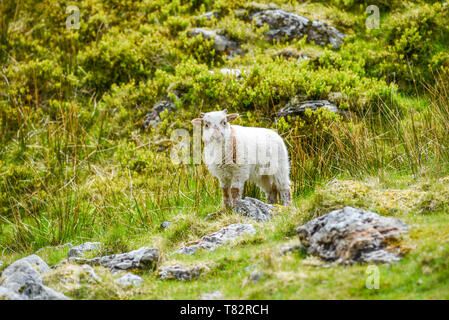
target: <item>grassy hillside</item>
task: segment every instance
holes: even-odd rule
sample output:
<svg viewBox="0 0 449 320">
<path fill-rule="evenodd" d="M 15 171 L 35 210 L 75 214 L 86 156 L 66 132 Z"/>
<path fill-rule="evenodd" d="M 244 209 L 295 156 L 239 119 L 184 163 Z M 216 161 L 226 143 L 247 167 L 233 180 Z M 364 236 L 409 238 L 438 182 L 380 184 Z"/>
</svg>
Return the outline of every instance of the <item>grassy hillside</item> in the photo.
<svg viewBox="0 0 449 320">
<path fill-rule="evenodd" d="M 48 283 L 74 298 L 168 299 L 197 298 L 203 293 L 221 290 L 226 298 L 268 299 L 333 298 L 448 298 L 449 211 L 449 36 L 449 7 L 441 1 L 364 1 L 354 0 L 306 1 L 144 0 L 97 0 L 65 1 L 4 0 L 0 4 L 0 255 L 0 271 L 11 262 L 47 246 L 100 240 L 102 254 L 125 252 L 144 245 L 161 249 L 161 265 L 203 263 L 210 271 L 190 283 L 158 280 L 154 273 L 143 273 L 144 286 L 131 290 L 121 290 L 104 269 L 95 269 L 107 278 L 102 285 L 85 284 L 72 288 L 63 288 L 49 275 Z M 291 158 L 294 205 L 290 208 L 282 208 L 272 221 L 254 224 L 258 232 L 211 252 L 200 252 L 192 257 L 169 254 L 183 244 L 235 222 L 249 222 L 233 212 L 222 212 L 220 187 L 203 164 L 173 164 L 170 155 L 173 144 L 169 137 L 176 128 L 193 129 L 190 120 L 204 112 L 226 108 L 241 115 L 236 124 L 274 128 L 286 140 Z M 299 243 L 294 229 L 312 218 L 348 204 L 402 219 L 412 226 L 407 243 L 411 250 L 402 261 L 392 266 L 380 265 L 380 290 L 370 290 L 365 287 L 367 265 L 330 266 L 301 252 L 281 256 L 277 253 L 282 245 Z M 269 41 L 265 35 L 268 27 L 258 27 L 247 18 L 250 13 L 268 8 L 277 8 L 329 24 L 347 35 L 340 49 L 313 44 L 304 38 Z M 276 113 L 295 95 L 304 100 L 327 99 L 344 111 L 340 116 L 320 109 L 300 119 L 276 118 Z M 230 57 L 214 48 L 214 41 L 189 36 L 189 30 L 199 27 L 216 31 L 238 45 L 242 53 Z M 159 124 L 145 128 L 143 123 L 155 104 L 168 98 L 175 104 L 176 111 L 161 113 Z M 376 4 L 380 10 L 380 29 L 366 29 L 366 6 Z M 44 249 L 40 254 L 49 264 L 57 264 L 66 256 L 66 249 Z M 66 26 L 68 5 L 77 5 L 80 14 L 79 29 Z M 221 74 L 221 68 L 242 69 L 241 79 Z M 263 192 L 248 184 L 244 193 L 264 200 Z M 303 60 L 278 55 L 288 50 L 309 57 Z M 262 272 L 262 278 L 254 283 L 247 279 L 254 268 Z M 199 16 L 212 10 L 218 14 L 210 19 Z M 166 220 L 174 223 L 164 231 L 159 225 Z"/>
</svg>

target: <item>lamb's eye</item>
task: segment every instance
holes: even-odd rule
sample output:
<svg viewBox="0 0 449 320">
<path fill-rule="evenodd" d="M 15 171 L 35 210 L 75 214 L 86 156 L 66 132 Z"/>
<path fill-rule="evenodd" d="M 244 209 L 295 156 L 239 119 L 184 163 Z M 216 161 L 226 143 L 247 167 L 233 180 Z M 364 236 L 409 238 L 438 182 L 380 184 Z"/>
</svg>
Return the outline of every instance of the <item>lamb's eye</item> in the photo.
<svg viewBox="0 0 449 320">
<path fill-rule="evenodd" d="M 205 123 L 205 128 L 209 128 L 209 124 L 207 123 Z"/>
<path fill-rule="evenodd" d="M 226 126 L 226 121 L 224 120 L 220 123 L 224 126 Z"/>
</svg>

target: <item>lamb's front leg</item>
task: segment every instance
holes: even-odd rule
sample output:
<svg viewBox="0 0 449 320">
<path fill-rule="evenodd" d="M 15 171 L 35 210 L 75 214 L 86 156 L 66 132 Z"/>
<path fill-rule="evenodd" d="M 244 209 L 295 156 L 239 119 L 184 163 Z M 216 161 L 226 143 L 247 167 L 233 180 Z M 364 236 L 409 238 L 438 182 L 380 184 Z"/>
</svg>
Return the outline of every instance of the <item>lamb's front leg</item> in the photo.
<svg viewBox="0 0 449 320">
<path fill-rule="evenodd" d="M 231 207 L 232 205 L 232 203 L 230 197 L 230 190 L 229 186 L 223 186 L 223 185 L 221 186 L 223 198 L 223 208 L 226 209 Z"/>
<path fill-rule="evenodd" d="M 220 185 L 222 192 L 223 199 L 222 197 L 223 205 L 223 209 L 230 208 L 232 204 L 231 201 L 230 196 L 230 192 L 231 180 L 229 179 L 223 179 L 223 178 L 218 180 L 220 180 Z"/>
</svg>

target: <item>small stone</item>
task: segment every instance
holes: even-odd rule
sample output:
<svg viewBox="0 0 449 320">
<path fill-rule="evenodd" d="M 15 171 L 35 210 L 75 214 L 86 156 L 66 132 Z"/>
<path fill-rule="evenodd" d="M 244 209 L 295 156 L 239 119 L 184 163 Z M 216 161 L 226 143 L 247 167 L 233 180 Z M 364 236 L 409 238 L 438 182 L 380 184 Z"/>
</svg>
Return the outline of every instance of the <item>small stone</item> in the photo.
<svg viewBox="0 0 449 320">
<path fill-rule="evenodd" d="M 114 281 L 118 284 L 123 287 L 135 286 L 139 286 L 143 283 L 143 279 L 139 276 L 132 274 L 129 273 L 115 280 Z"/>
<path fill-rule="evenodd" d="M 218 300 L 222 298 L 223 297 L 223 293 L 220 291 L 215 291 L 211 293 L 205 293 L 201 295 L 200 300 Z"/>
<path fill-rule="evenodd" d="M 67 258 L 78 257 L 79 257 L 88 252 L 91 252 L 99 249 L 102 243 L 98 242 L 86 242 L 82 244 L 71 248 L 68 253 Z"/>
<path fill-rule="evenodd" d="M 173 224 L 171 223 L 173 222 L 165 221 L 160 225 L 161 229 L 166 229 Z"/>
<path fill-rule="evenodd" d="M 274 56 L 277 56 L 282 57 L 285 59 L 294 58 L 298 60 L 298 61 L 303 60 L 309 60 L 310 58 L 310 57 L 295 50 L 289 49 L 283 49 Z"/>
<path fill-rule="evenodd" d="M 252 272 L 249 278 L 250 281 L 253 282 L 258 282 L 261 278 L 263 274 L 263 272 L 256 270 Z"/>
<path fill-rule="evenodd" d="M 160 122 L 161 118 L 160 119 L 160 114 L 166 110 L 170 112 L 174 111 L 176 108 L 175 104 L 168 98 L 166 98 L 166 99 L 159 102 L 155 105 L 154 106 L 152 111 L 146 114 L 145 119 L 143 123 L 143 127 L 146 128 L 150 126 L 154 127 Z"/>
<path fill-rule="evenodd" d="M 302 244 L 298 244 L 296 245 L 290 246 L 286 246 L 282 247 L 280 251 L 280 255 L 284 255 L 288 253 L 291 253 L 297 251 L 299 252 L 306 249 Z"/>
<path fill-rule="evenodd" d="M 218 12 L 212 11 L 205 13 L 199 16 L 200 20 L 201 19 L 211 20 L 214 16 L 214 18 L 219 18 L 219 16 Z"/>
<path fill-rule="evenodd" d="M 271 213 L 274 207 L 273 205 L 265 203 L 257 199 L 256 199 L 250 197 L 246 197 L 241 200 L 233 210 L 239 214 L 258 221 L 266 221 L 272 218 L 272 214 Z"/>
<path fill-rule="evenodd" d="M 236 79 L 240 79 L 242 74 L 242 71 L 239 69 L 235 69 L 224 68 L 220 69 L 220 71 L 223 75 L 231 77 L 235 77 Z"/>
<path fill-rule="evenodd" d="M 188 268 L 181 266 L 169 266 L 162 268 L 158 271 L 160 279 L 164 280 L 171 279 L 176 279 L 182 281 L 190 281 L 199 277 L 202 272 L 207 268 L 203 266 L 195 266 Z"/>
</svg>

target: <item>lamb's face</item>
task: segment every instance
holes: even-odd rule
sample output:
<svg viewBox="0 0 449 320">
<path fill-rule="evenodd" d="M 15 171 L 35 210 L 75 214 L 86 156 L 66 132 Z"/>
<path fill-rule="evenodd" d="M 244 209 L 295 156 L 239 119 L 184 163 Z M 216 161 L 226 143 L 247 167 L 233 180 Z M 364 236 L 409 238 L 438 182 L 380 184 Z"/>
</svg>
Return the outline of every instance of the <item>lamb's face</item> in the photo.
<svg viewBox="0 0 449 320">
<path fill-rule="evenodd" d="M 231 129 L 230 126 L 230 122 L 235 119 L 240 115 L 236 114 L 227 114 L 226 109 L 221 111 L 215 111 L 206 113 L 202 113 L 202 118 L 197 118 L 191 121 L 192 123 L 197 125 L 202 124 L 203 126 L 203 133 L 202 138 L 205 143 L 212 142 L 222 142 L 229 133 Z"/>
<path fill-rule="evenodd" d="M 227 116 L 225 111 L 216 111 L 214 112 L 205 113 L 203 117 L 203 141 L 206 142 L 213 142 L 211 141 L 222 142 L 224 139 L 225 135 L 230 129 L 230 125 L 227 120 Z"/>
</svg>

